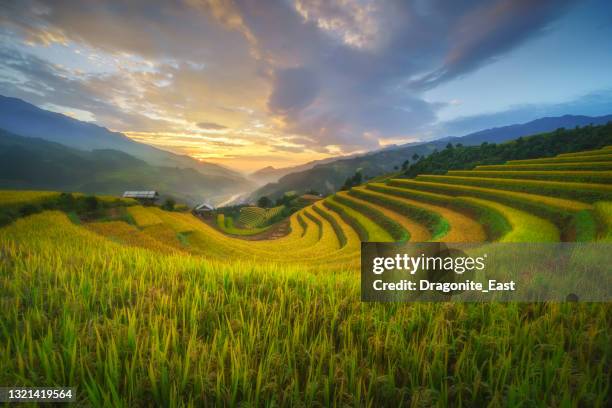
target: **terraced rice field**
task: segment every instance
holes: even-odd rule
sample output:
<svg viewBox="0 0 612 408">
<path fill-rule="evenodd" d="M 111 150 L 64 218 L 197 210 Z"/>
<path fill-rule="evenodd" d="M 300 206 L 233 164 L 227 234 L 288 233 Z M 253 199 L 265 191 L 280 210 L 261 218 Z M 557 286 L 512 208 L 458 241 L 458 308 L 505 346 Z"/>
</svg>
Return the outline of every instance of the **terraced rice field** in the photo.
<svg viewBox="0 0 612 408">
<path fill-rule="evenodd" d="M 60 192 L 44 191 L 33 191 L 11 190 L 0 190 L 0 207 L 12 207 L 27 204 L 41 204 L 50 199 L 56 198 L 60 196 Z M 103 196 L 96 196 L 100 202 L 121 202 L 127 205 L 136 205 L 138 201 L 128 198 L 122 198 L 111 196 Z M 85 194 L 77 193 L 71 193 L 76 198 L 85 196 Z"/>
<path fill-rule="evenodd" d="M 38 203 L 48 198 L 51 198 L 59 196 L 59 193 L 55 192 L 39 191 L 27 191 L 9 190 L 0 191 L 0 202 L 2 206 L 10 207 L 27 203 L 34 204 Z"/>
<path fill-rule="evenodd" d="M 128 208 L 128 213 L 132 216 L 138 226 L 142 228 L 162 223 L 162 221 L 155 213 L 155 212 L 146 207 L 136 206 Z"/>
<path fill-rule="evenodd" d="M 241 208 L 239 218 L 238 216 L 237 222 L 244 228 L 257 228 L 262 226 L 269 220 L 280 213 L 284 207 L 283 205 L 267 209 L 259 207 L 247 207 Z"/>
<path fill-rule="evenodd" d="M 578 162 L 550 163 L 526 163 L 514 164 L 492 165 L 481 165 L 476 167 L 475 170 L 511 170 L 522 171 L 526 170 L 543 171 L 548 171 L 552 170 L 563 171 L 586 170 L 595 171 L 601 171 L 612 170 L 612 162 L 608 161 L 580 161 Z"/>
<path fill-rule="evenodd" d="M 224 214 L 217 214 L 217 225 L 221 231 L 231 235 L 242 236 L 249 236 L 259 234 L 267 230 L 270 227 L 258 227 L 240 228 L 235 226 L 234 220 L 231 216 L 227 216 Z"/>
<path fill-rule="evenodd" d="M 562 156 L 563 160 L 478 167 L 474 170 L 373 183 L 331 196 L 291 215 L 289 234 L 272 240 L 248 241 L 228 235 L 187 213 L 167 212 L 155 207 L 128 207 L 136 225 L 115 221 L 74 224 L 66 214 L 52 210 L 25 217 L 0 229 L 0 308 L 0 385 L 73 385 L 83 406 L 236 406 L 242 403 L 252 406 L 485 406 L 490 405 L 605 406 L 609 395 L 609 362 L 612 358 L 610 308 L 607 304 L 430 304 L 396 305 L 364 304 L 359 301 L 359 254 L 361 241 L 418 241 L 477 242 L 484 241 L 529 242 L 612 240 L 612 203 L 609 180 L 612 162 L 600 160 L 607 153 L 595 152 Z M 0 192 L 0 205 L 17 205 L 54 193 L 38 192 L 24 193 Z"/>
<path fill-rule="evenodd" d="M 532 180 L 542 180 L 559 181 L 578 182 L 608 184 L 612 183 L 612 171 L 556 171 L 552 170 L 548 171 L 516 171 L 512 170 L 500 171 L 490 171 L 482 170 L 478 171 L 464 170 L 452 170 L 447 173 L 448 176 L 475 177 L 496 178 Z"/>
</svg>

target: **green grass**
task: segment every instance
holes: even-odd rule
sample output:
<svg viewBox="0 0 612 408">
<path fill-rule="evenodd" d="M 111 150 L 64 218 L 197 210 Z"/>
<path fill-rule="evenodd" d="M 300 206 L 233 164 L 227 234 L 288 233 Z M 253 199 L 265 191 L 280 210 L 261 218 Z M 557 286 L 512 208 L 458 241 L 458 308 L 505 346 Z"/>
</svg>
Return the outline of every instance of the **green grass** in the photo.
<svg viewBox="0 0 612 408">
<path fill-rule="evenodd" d="M 609 303 L 514 303 L 464 304 L 456 303 L 366 304 L 360 302 L 359 241 L 392 241 L 397 236 L 391 221 L 405 226 L 401 217 L 416 219 L 451 242 L 489 240 L 519 242 L 612 240 L 612 199 L 591 204 L 562 199 L 543 187 L 535 194 L 479 186 L 411 180 L 390 180 L 394 186 L 374 183 L 328 198 L 291 216 L 289 235 L 268 240 L 243 240 L 225 233 L 253 233 L 253 229 L 236 228 L 233 217 L 218 217 L 219 230 L 189 214 L 139 207 L 113 208 L 119 205 L 111 196 L 102 200 L 110 210 L 107 223 L 85 217 L 73 223 L 70 211 L 47 211 L 37 194 L 17 203 L 17 210 L 36 204 L 37 212 L 24 212 L 0 229 L 0 382 L 4 386 L 75 386 L 79 406 L 471 406 L 609 406 L 612 314 Z M 530 185 L 510 169 L 500 183 Z M 481 170 L 462 176 L 462 184 L 483 176 Z M 592 163 L 585 161 L 571 171 L 581 172 Z M 0 191 L 0 207 L 12 199 Z M 134 212 L 132 221 L 122 216 Z"/>
<path fill-rule="evenodd" d="M 370 184 L 366 185 L 367 189 L 387 195 L 391 195 L 424 202 L 436 205 L 447 205 L 452 198 L 451 196 L 440 194 L 417 190 L 414 190 L 402 187 L 393 187 L 392 185 L 380 184 Z"/>
<path fill-rule="evenodd" d="M 582 171 L 578 170 L 574 171 L 492 171 L 480 170 L 476 171 L 468 170 L 452 170 L 448 172 L 448 176 L 475 177 L 519 179 L 559 181 L 605 184 L 612 184 L 612 171 Z"/>
<path fill-rule="evenodd" d="M 596 241 L 598 238 L 598 230 L 597 219 L 594 212 L 591 210 L 583 210 L 575 214 L 570 225 L 571 230 L 575 235 L 572 239 L 577 242 L 583 242 Z"/>
<path fill-rule="evenodd" d="M 273 218 L 283 211 L 285 207 L 283 205 L 267 209 L 258 207 L 244 207 L 240 209 L 240 214 L 237 220 L 238 225 L 239 225 L 245 229 L 263 227 Z"/>
<path fill-rule="evenodd" d="M 605 154 L 610 154 L 610 150 L 612 149 L 612 146 L 608 146 L 601 149 L 585 151 L 570 153 L 566 153 L 560 154 L 556 157 L 562 158 L 563 157 L 578 157 L 593 156 Z"/>
<path fill-rule="evenodd" d="M 488 236 L 493 240 L 503 242 L 556 242 L 560 240 L 560 233 L 556 226 L 550 222 L 520 210 L 492 201 L 469 197 L 457 197 L 454 202 L 457 206 L 462 204 L 467 208 L 471 209 L 479 215 L 481 223 L 487 226 L 489 231 Z"/>
<path fill-rule="evenodd" d="M 187 247 L 191 244 L 189 244 L 189 239 L 188 238 L 190 234 L 190 232 L 178 232 L 177 234 L 177 238 L 182 245 L 186 247 Z"/>
<path fill-rule="evenodd" d="M 77 217 L 82 216 L 90 219 L 95 218 L 99 219 L 103 218 L 114 217 L 108 213 L 113 209 L 119 209 L 137 204 L 136 200 L 107 196 L 90 196 L 79 193 L 64 193 L 44 191 L 0 190 L 0 226 L 9 224 L 22 217 L 41 212 L 45 210 L 60 210 L 66 213 L 74 213 Z"/>
<path fill-rule="evenodd" d="M 0 230 L 0 285 L 2 289 L 0 327 L 0 383 L 6 386 L 75 386 L 80 404 L 98 406 L 236 406 L 247 403 L 252 406 L 494 406 L 498 405 L 605 406 L 609 397 L 609 363 L 612 359 L 612 315 L 609 304 L 364 304 L 359 301 L 359 282 L 354 273 L 339 270 L 332 274 L 315 274 L 298 266 L 232 261 L 210 261 L 183 255 L 164 255 L 148 250 L 123 247 L 72 224 L 61 213 L 45 213 L 26 218 Z"/>
<path fill-rule="evenodd" d="M 354 189 L 350 193 L 359 198 L 376 203 L 389 208 L 425 226 L 434 239 L 445 235 L 449 227 L 448 223 L 443 217 L 436 213 L 420 207 L 407 204 L 390 196 L 361 189 Z"/>
<path fill-rule="evenodd" d="M 549 242 L 559 240 L 559 233 L 557 228 L 548 222 L 525 212 L 498 203 L 494 201 L 479 199 L 471 197 L 457 197 L 403 188 L 399 188 L 380 185 L 367 186 L 376 191 L 426 202 L 438 205 L 446 205 L 475 215 L 480 223 L 486 228 L 488 241 L 527 242 Z"/>
<path fill-rule="evenodd" d="M 224 232 L 231 235 L 246 236 L 255 235 L 263 232 L 270 228 L 270 226 L 258 228 L 238 228 L 234 225 L 234 221 L 231 216 L 227 216 L 227 217 L 223 214 L 217 214 L 217 226 Z"/>
<path fill-rule="evenodd" d="M 155 214 L 156 213 L 149 208 L 140 206 L 135 206 L 127 209 L 129 214 L 135 222 L 137 226 L 142 227 L 147 227 L 152 225 L 161 224 L 162 222 L 161 218 Z"/>
<path fill-rule="evenodd" d="M 387 232 L 392 238 L 394 240 L 398 242 L 404 242 L 408 240 L 409 234 L 407 230 L 403 228 L 400 224 L 388 217 L 381 211 L 366 204 L 350 198 L 349 195 L 343 192 L 339 192 L 335 196 L 336 201 L 353 209 L 371 220 Z"/>
<path fill-rule="evenodd" d="M 591 208 L 590 205 L 574 201 L 541 195 L 479 187 L 460 185 L 417 181 L 413 180 L 396 179 L 389 182 L 392 186 L 403 187 L 437 193 L 443 193 L 458 196 L 469 196 L 480 198 L 487 199 L 511 206 L 552 220 L 557 225 L 562 228 L 566 225 L 568 221 L 576 212 Z"/>
<path fill-rule="evenodd" d="M 346 224 L 350 225 L 357 234 L 362 242 L 366 242 L 370 241 L 377 242 L 375 238 L 370 239 L 370 231 L 367 226 L 374 227 L 374 231 L 379 233 L 379 235 L 386 235 L 388 237 L 387 241 L 391 241 L 391 237 L 387 233 L 366 217 L 359 213 L 343 205 L 336 201 L 334 196 L 325 199 L 323 204 L 328 209 L 337 213 Z"/>
<path fill-rule="evenodd" d="M 16 208 L 24 204 L 41 204 L 50 199 L 54 199 L 60 196 L 58 192 L 42 191 L 32 191 L 10 190 L 2 190 L 0 193 L 0 206 L 4 208 Z"/>
<path fill-rule="evenodd" d="M 516 171 L 521 171 L 525 170 L 534 171 L 547 171 L 551 170 L 555 171 L 570 170 L 608 171 L 612 169 L 612 162 L 608 161 L 598 162 L 584 161 L 586 162 L 572 163 L 547 163 L 525 164 L 482 165 L 477 166 L 474 170 L 484 170 L 503 171 L 507 170 Z"/>
<path fill-rule="evenodd" d="M 319 216 L 323 218 L 329 222 L 333 229 L 339 242 L 340 248 L 344 247 L 347 243 L 347 237 L 339 223 L 330 213 L 322 209 L 316 204 L 311 207 Z"/>
<path fill-rule="evenodd" d="M 323 231 L 322 225 L 322 221 L 306 210 L 304 210 L 304 215 L 308 218 L 317 226 L 318 235 L 318 239 L 319 241 L 322 237 Z"/>
<path fill-rule="evenodd" d="M 497 189 L 539 194 L 571 199 L 581 201 L 590 202 L 606 200 L 612 200 L 612 184 L 602 184 L 570 182 L 532 180 L 526 179 L 517 179 L 474 177 L 448 176 L 437 175 L 422 175 L 415 178 L 419 181 L 436 182 L 493 188 Z"/>
<path fill-rule="evenodd" d="M 511 160 L 506 163 L 510 165 L 517 164 L 526 164 L 549 163 L 578 163 L 596 161 L 602 162 L 607 161 L 612 161 L 612 154 L 608 153 L 602 152 L 602 154 L 596 155 L 579 156 L 575 155 L 571 156 L 566 156 L 547 158 L 528 159 L 522 160 Z"/>
<path fill-rule="evenodd" d="M 266 209 L 258 207 L 244 207 L 240 209 L 240 213 L 237 221 L 246 228 L 252 228 L 256 227 L 260 225 L 264 222 L 265 218 Z"/>
<path fill-rule="evenodd" d="M 599 239 L 605 241 L 612 241 L 612 202 L 599 202 L 594 204 L 595 215 L 595 219 L 597 220 L 600 227 Z"/>
<path fill-rule="evenodd" d="M 400 198 L 401 202 L 407 204 L 411 207 L 421 208 L 440 217 L 439 229 L 430 239 L 431 241 L 450 242 L 480 242 L 486 239 L 486 229 L 470 214 L 465 214 L 455 209 L 448 208 L 454 199 L 450 196 L 441 194 L 401 188 L 389 187 L 385 185 L 372 184 L 367 186 L 370 189 Z"/>
<path fill-rule="evenodd" d="M 302 231 L 300 235 L 302 237 L 305 235 L 307 231 L 308 225 L 304 220 L 301 214 L 296 214 L 296 217 L 300 226 L 302 229 Z"/>
</svg>

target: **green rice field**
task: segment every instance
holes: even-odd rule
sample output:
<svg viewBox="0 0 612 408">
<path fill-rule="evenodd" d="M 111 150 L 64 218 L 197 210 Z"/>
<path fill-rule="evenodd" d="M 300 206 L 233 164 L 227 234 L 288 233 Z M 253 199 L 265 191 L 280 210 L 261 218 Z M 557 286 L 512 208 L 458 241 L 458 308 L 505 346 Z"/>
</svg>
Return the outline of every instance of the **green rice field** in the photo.
<svg viewBox="0 0 612 408">
<path fill-rule="evenodd" d="M 612 241 L 612 204 L 609 148 L 542 160 L 484 166 L 437 176 L 422 175 L 414 179 L 391 178 L 332 195 L 289 216 L 289 233 L 273 239 L 249 240 L 223 232 L 233 226 L 218 218 L 225 228 L 216 228 L 188 213 L 124 203 L 131 220 L 76 220 L 65 212 L 52 208 L 25 215 L 0 228 L 0 384 L 8 386 L 70 386 L 76 389 L 78 405 L 123 407 L 152 406 L 420 406 L 609 406 L 612 353 L 612 312 L 608 303 L 507 303 L 474 304 L 444 303 L 377 304 L 360 302 L 359 258 L 361 241 L 525 242 Z M 0 207 L 16 211 L 30 203 L 40 203 L 60 193 L 5 191 L 0 192 Z M 240 224 L 260 228 L 262 212 L 247 210 Z"/>
</svg>

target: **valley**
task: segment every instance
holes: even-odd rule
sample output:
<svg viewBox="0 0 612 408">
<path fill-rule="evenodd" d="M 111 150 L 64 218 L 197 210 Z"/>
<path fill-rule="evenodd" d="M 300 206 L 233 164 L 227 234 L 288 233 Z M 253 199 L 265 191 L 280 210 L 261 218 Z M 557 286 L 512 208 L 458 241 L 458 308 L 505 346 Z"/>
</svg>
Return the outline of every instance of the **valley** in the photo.
<svg viewBox="0 0 612 408">
<path fill-rule="evenodd" d="M 238 400 L 273 401 L 285 405 L 298 400 L 321 405 L 339 404 L 349 394 L 370 405 L 418 393 L 412 376 L 430 376 L 436 401 L 466 398 L 479 403 L 507 395 L 505 385 L 494 381 L 500 371 L 524 395 L 545 400 L 554 405 L 563 401 L 600 405 L 607 395 L 606 361 L 610 359 L 609 304 L 429 304 L 365 305 L 359 302 L 359 254 L 361 241 L 519 242 L 604 241 L 612 240 L 612 187 L 607 179 L 612 167 L 612 147 L 600 149 L 496 165 L 442 175 L 420 175 L 413 179 L 393 178 L 356 187 L 308 205 L 290 216 L 286 235 L 255 241 L 233 237 L 188 213 L 106 199 L 124 218 L 80 219 L 49 204 L 60 193 L 0 191 L 0 207 L 21 215 L 0 229 L 2 301 L 3 381 L 23 380 L 75 385 L 81 398 L 99 405 L 132 405 L 140 400 L 163 406 L 178 398 L 203 405 L 234 405 Z M 471 394 L 452 394 L 443 384 L 471 383 L 480 377 L 490 385 Z M 585 375 L 573 378 L 568 367 L 585 371 Z M 449 381 L 446 358 L 455 361 Z M 23 210 L 34 204 L 39 209 L 30 215 Z M 536 388 L 531 379 L 542 374 Z M 572 170 L 560 173 L 570 163 Z"/>
</svg>

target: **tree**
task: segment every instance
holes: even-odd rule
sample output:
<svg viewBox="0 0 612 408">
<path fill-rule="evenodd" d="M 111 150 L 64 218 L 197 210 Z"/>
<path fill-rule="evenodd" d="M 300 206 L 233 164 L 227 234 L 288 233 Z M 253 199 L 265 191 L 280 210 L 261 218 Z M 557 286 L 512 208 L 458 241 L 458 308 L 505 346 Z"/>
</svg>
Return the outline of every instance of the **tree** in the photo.
<svg viewBox="0 0 612 408">
<path fill-rule="evenodd" d="M 364 178 L 361 172 L 361 170 L 358 170 L 352 177 L 348 177 L 341 188 L 341 190 L 349 190 L 354 186 L 361 184 Z"/>
<path fill-rule="evenodd" d="M 453 149 L 453 147 L 452 143 L 449 142 L 446 146 L 446 149 Z"/>
<path fill-rule="evenodd" d="M 420 157 L 416 152 L 414 155 L 413 153 L 412 160 L 416 162 Z"/>
<path fill-rule="evenodd" d="M 87 211 L 93 211 L 97 210 L 99 206 L 99 202 L 96 196 L 88 196 L 84 199 L 85 209 Z"/>
<path fill-rule="evenodd" d="M 75 197 L 70 193 L 68 193 L 62 192 L 58 198 L 58 206 L 61 210 L 68 211 L 72 210 L 75 207 L 76 201 Z"/>
<path fill-rule="evenodd" d="M 273 202 L 266 196 L 263 196 L 258 199 L 257 204 L 258 207 L 266 208 L 270 208 L 272 206 Z"/>
<path fill-rule="evenodd" d="M 502 164 L 510 160 L 530 159 L 540 157 L 552 157 L 558 154 L 587 150 L 594 150 L 612 144 L 612 125 L 605 125 L 591 128 L 585 126 L 577 130 L 557 130 L 552 132 L 518 138 L 514 141 L 510 141 L 498 144 L 484 142 L 478 146 L 470 146 L 458 148 L 458 144 L 452 149 L 446 149 L 421 158 L 418 162 L 414 162 L 403 172 L 406 177 L 414 177 L 420 174 L 443 174 L 450 170 L 468 170 L 480 165 Z"/>
<path fill-rule="evenodd" d="M 173 211 L 176 203 L 174 199 L 170 198 L 167 198 L 161 208 L 167 211 Z"/>
<path fill-rule="evenodd" d="M 38 213 L 42 210 L 39 206 L 30 203 L 23 205 L 19 210 L 21 215 L 25 217 L 26 216 Z"/>
<path fill-rule="evenodd" d="M 352 178 L 350 177 L 348 177 L 345 181 L 341 188 L 341 190 L 349 190 L 352 186 Z"/>
</svg>

